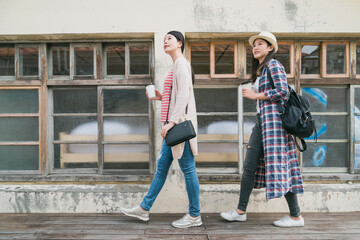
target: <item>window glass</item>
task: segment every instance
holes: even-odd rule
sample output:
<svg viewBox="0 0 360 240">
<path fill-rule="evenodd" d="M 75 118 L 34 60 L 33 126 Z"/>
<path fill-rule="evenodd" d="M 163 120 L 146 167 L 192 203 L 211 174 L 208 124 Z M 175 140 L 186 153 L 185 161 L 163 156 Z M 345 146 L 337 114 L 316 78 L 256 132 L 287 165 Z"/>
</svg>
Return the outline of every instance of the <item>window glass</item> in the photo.
<svg viewBox="0 0 360 240">
<path fill-rule="evenodd" d="M 356 169 L 360 169 L 360 144 L 355 144 L 355 162 L 354 166 Z"/>
<path fill-rule="evenodd" d="M 197 168 L 205 168 L 212 172 L 217 172 L 226 171 L 227 168 L 234 168 L 232 169 L 238 168 L 238 143 L 224 143 L 200 142 L 198 145 L 199 154 L 195 158 Z"/>
<path fill-rule="evenodd" d="M 104 141 L 122 141 L 131 140 L 131 138 L 137 136 L 129 136 L 132 135 L 141 135 L 136 139 L 143 141 L 148 141 L 148 134 L 149 128 L 148 117 L 104 117 Z M 126 135 L 126 137 L 120 135 Z M 128 136 L 129 139 L 126 139 Z"/>
<path fill-rule="evenodd" d="M 234 64 L 235 66 L 234 59 L 234 44 L 232 43 L 227 43 L 225 44 L 215 44 L 215 74 L 234 74 Z"/>
<path fill-rule="evenodd" d="M 114 45 L 110 45 L 106 47 L 106 59 L 107 65 L 106 67 L 107 71 L 107 75 L 125 75 L 125 43 L 121 43 Z"/>
<path fill-rule="evenodd" d="M 247 44 L 246 47 L 246 74 L 251 74 L 251 68 L 253 59 L 252 48 L 251 46 Z"/>
<path fill-rule="evenodd" d="M 75 70 L 75 75 L 82 76 L 80 75 L 90 76 L 94 75 L 94 48 L 92 47 L 74 47 L 75 60 L 75 64 L 74 68 Z"/>
<path fill-rule="evenodd" d="M 0 76 L 14 76 L 15 74 L 15 70 L 14 66 L 15 60 L 15 49 L 13 46 L 1 45 L 0 46 Z"/>
<path fill-rule="evenodd" d="M 301 74 L 320 74 L 320 46 L 316 45 L 302 45 L 301 56 Z"/>
<path fill-rule="evenodd" d="M 355 88 L 355 112 L 356 114 L 360 114 L 360 88 Z"/>
<path fill-rule="evenodd" d="M 330 115 L 326 116 L 322 115 L 319 116 L 317 115 L 312 117 L 315 119 L 315 125 L 317 132 L 317 138 L 320 139 L 347 139 L 348 135 L 348 116 L 338 116 Z M 312 138 L 313 140 L 313 137 L 309 137 Z"/>
<path fill-rule="evenodd" d="M 291 51 L 291 45 L 287 44 L 279 44 L 277 53 L 274 55 L 274 59 L 278 60 L 284 67 L 287 74 L 290 74 L 291 72 L 291 54 L 290 49 Z"/>
<path fill-rule="evenodd" d="M 67 45 L 61 45 L 57 46 L 55 45 L 51 47 L 52 55 L 52 59 L 53 75 L 69 75 L 69 46 Z"/>
<path fill-rule="evenodd" d="M 60 144 L 54 144 L 54 168 L 58 169 L 59 168 L 98 168 L 98 157 L 97 148 L 98 150 L 97 144 L 85 144 L 65 143 Z"/>
<path fill-rule="evenodd" d="M 198 112 L 238 112 L 237 101 L 237 88 L 206 88 L 204 89 L 194 89 L 196 101 L 196 107 Z"/>
<path fill-rule="evenodd" d="M 98 130 L 97 121 L 97 116 L 88 116 L 82 117 L 72 116 L 68 117 L 64 116 L 60 116 L 58 117 L 54 117 L 54 139 L 63 141 L 80 140 L 97 140 L 97 134 Z"/>
<path fill-rule="evenodd" d="M 104 113 L 148 113 L 148 100 L 144 89 L 120 89 L 116 90 L 103 90 L 104 100 Z"/>
<path fill-rule="evenodd" d="M 342 44 L 334 45 L 330 45 L 330 44 L 326 46 L 326 73 L 329 74 L 344 74 L 346 73 L 345 54 L 346 45 Z"/>
<path fill-rule="evenodd" d="M 338 88 L 316 87 L 303 87 L 302 90 L 302 94 L 308 98 L 311 104 L 311 112 L 321 112 L 325 111 L 332 112 L 347 112 L 348 110 L 347 88 Z"/>
<path fill-rule="evenodd" d="M 39 73 L 39 58 L 38 47 L 20 47 L 19 50 L 19 72 L 21 76 L 37 76 Z"/>
<path fill-rule="evenodd" d="M 256 109 L 256 101 L 251 99 L 245 98 L 243 96 L 242 100 L 243 104 L 243 112 L 254 112 L 258 111 Z"/>
<path fill-rule="evenodd" d="M 1 159 L 0 170 L 39 170 L 39 146 L 0 146 L 0 153 Z"/>
<path fill-rule="evenodd" d="M 53 89 L 54 105 L 54 113 L 97 113 L 97 94 L 96 89 L 66 89 L 68 90 L 60 89 Z"/>
<path fill-rule="evenodd" d="M 252 130 L 256 123 L 258 117 L 254 116 L 243 117 L 243 140 L 245 141 L 249 141 Z"/>
<path fill-rule="evenodd" d="M 22 118 L 16 117 L 18 118 L 0 118 L 0 142 L 9 141 L 7 142 L 20 141 L 39 141 L 39 123 L 37 117 L 32 118 L 24 117 L 20 117 Z"/>
<path fill-rule="evenodd" d="M 198 130 L 199 134 L 214 134 L 229 135 L 227 136 L 222 136 L 222 138 L 220 139 L 226 138 L 229 140 L 233 140 L 233 139 L 237 140 L 237 137 L 234 136 L 238 134 L 238 127 L 237 116 L 220 116 L 214 115 L 216 116 L 198 116 Z"/>
<path fill-rule="evenodd" d="M 210 73 L 210 45 L 204 45 L 198 46 L 200 45 L 194 45 L 196 46 L 191 46 L 191 63 L 195 74 L 209 75 Z"/>
<path fill-rule="evenodd" d="M 303 167 L 320 167 L 324 168 L 329 167 L 348 167 L 348 157 L 349 159 L 348 151 L 349 153 L 348 143 L 322 143 L 318 142 L 317 144 L 307 142 L 307 150 L 303 154 Z"/>
<path fill-rule="evenodd" d="M 0 104 L 0 113 L 38 113 L 39 111 L 38 90 L 36 89 L 12 89 L 10 90 L 0 89 L 0 102 L 3 104 Z"/>
<path fill-rule="evenodd" d="M 360 88 L 355 88 L 355 107 L 354 111 L 355 117 L 354 115 L 355 122 L 354 127 L 355 125 L 355 137 L 356 141 L 360 141 Z M 360 159 L 359 160 L 360 162 Z"/>
<path fill-rule="evenodd" d="M 129 43 L 130 55 L 130 74 L 133 75 L 149 74 L 149 67 L 150 51 L 150 47 L 148 43 L 131 43 L 130 45 Z"/>
</svg>

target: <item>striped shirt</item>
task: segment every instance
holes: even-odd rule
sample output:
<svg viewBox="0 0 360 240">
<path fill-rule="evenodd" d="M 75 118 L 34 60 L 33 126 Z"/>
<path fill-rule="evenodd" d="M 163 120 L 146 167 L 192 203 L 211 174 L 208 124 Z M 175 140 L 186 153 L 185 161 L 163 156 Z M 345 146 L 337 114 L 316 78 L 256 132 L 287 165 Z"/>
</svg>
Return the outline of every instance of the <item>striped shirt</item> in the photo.
<svg viewBox="0 0 360 240">
<path fill-rule="evenodd" d="M 171 69 L 171 70 L 165 79 L 164 84 L 164 90 L 162 95 L 161 106 L 161 122 L 166 122 L 167 112 L 168 114 L 168 109 L 170 101 L 170 97 L 172 89 L 171 89 L 173 78 L 173 69 Z"/>
</svg>

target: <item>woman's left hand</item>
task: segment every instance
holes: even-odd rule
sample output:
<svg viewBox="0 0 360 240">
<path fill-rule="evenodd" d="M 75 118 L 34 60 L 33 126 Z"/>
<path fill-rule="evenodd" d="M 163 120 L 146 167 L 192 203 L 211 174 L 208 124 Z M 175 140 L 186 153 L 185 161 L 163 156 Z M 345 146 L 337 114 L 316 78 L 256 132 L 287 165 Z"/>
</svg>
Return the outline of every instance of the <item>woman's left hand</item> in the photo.
<svg viewBox="0 0 360 240">
<path fill-rule="evenodd" d="M 164 139 L 167 133 L 175 124 L 176 123 L 171 122 L 167 124 L 162 127 L 161 131 L 161 135 Z"/>
<path fill-rule="evenodd" d="M 256 99 L 256 94 L 253 89 L 243 89 L 242 91 L 243 97 L 250 99 Z"/>
</svg>

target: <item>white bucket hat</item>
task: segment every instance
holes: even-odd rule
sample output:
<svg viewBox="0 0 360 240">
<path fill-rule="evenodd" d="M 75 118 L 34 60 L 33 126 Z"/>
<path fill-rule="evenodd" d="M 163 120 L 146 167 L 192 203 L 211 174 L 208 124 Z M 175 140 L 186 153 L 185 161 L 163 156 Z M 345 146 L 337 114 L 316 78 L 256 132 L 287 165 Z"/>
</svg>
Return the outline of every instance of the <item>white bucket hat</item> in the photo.
<svg viewBox="0 0 360 240">
<path fill-rule="evenodd" d="M 259 35 L 255 35 L 251 37 L 250 36 L 249 43 L 252 47 L 254 42 L 254 41 L 259 38 L 263 39 L 269 42 L 274 48 L 274 52 L 275 54 L 278 50 L 277 40 L 275 36 L 271 33 L 266 31 L 263 31 L 258 34 Z"/>
</svg>

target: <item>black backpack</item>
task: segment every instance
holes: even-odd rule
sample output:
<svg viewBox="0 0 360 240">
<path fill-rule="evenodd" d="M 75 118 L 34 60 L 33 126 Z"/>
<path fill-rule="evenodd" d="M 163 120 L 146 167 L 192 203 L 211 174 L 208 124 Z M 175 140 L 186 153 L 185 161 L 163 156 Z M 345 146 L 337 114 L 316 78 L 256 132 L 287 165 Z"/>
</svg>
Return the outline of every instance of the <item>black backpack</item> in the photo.
<svg viewBox="0 0 360 240">
<path fill-rule="evenodd" d="M 307 148 L 306 142 L 303 138 L 310 137 L 315 131 L 315 138 L 317 142 L 317 134 L 315 126 L 315 122 L 310 112 L 310 103 L 308 99 L 304 96 L 298 95 L 295 90 L 288 85 L 289 93 L 290 95 L 284 110 L 280 101 L 276 102 L 280 115 L 282 122 L 283 128 L 290 134 L 300 139 L 302 145 L 301 149 L 295 138 L 294 140 L 297 147 L 300 152 L 304 152 Z M 267 75 L 270 82 L 272 88 L 275 89 L 274 83 L 269 69 L 266 65 L 267 71 Z"/>
</svg>

